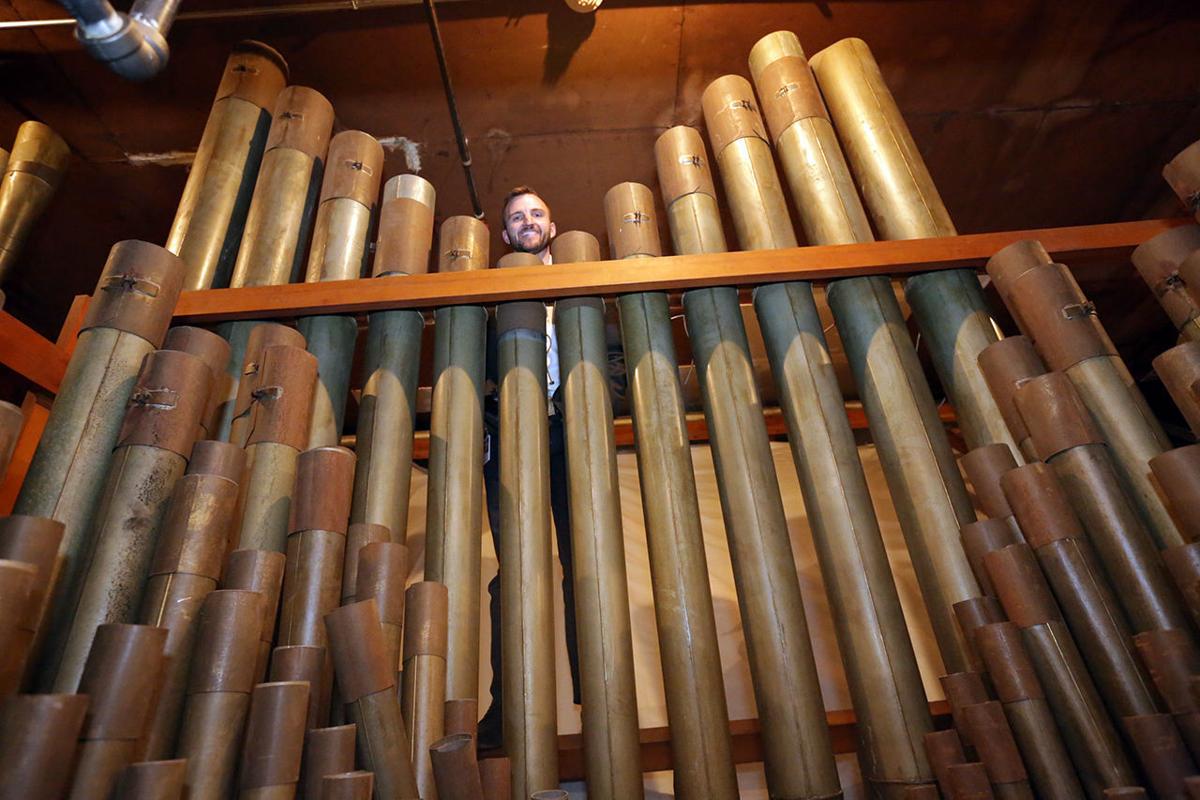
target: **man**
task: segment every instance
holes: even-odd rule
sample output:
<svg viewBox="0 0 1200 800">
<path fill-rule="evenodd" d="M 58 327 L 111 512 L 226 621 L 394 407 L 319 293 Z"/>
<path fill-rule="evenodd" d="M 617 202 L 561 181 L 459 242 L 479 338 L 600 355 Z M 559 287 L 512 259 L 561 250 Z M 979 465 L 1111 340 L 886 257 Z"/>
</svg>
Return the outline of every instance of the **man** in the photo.
<svg viewBox="0 0 1200 800">
<path fill-rule="evenodd" d="M 563 577 L 564 626 L 575 704 L 580 703 L 578 652 L 575 630 L 574 593 L 566 460 L 562 413 L 558 400 L 560 377 L 552 306 L 547 311 L 547 376 L 551 509 Z M 520 185 L 508 193 L 502 205 L 503 241 L 515 251 L 535 254 L 546 264 L 552 263 L 549 245 L 557 232 L 548 205 L 534 190 Z M 502 563 L 500 572 L 489 584 L 491 629 L 492 703 L 479 724 L 478 741 L 481 750 L 502 745 L 502 714 L 500 581 L 503 570 Z M 486 428 L 484 478 L 488 518 L 498 559 L 501 537 L 508 534 L 500 528 L 500 500 L 498 406 L 497 391 L 486 398 L 484 415 Z M 488 337 L 488 372 L 493 384 L 497 384 L 494 334 Z"/>
</svg>

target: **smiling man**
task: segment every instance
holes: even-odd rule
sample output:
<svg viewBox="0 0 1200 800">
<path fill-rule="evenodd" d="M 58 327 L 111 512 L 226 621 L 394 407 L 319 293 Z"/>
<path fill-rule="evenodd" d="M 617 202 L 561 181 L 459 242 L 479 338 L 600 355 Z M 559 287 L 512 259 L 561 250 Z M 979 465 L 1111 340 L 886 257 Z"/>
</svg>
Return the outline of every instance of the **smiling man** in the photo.
<svg viewBox="0 0 1200 800">
<path fill-rule="evenodd" d="M 575 703 L 580 703 L 578 655 L 575 627 L 573 569 L 569 514 L 566 457 L 562 414 L 558 395 L 560 376 L 552 307 L 547 309 L 546 323 L 550 493 L 552 517 L 563 576 L 564 627 Z M 557 231 L 548 206 L 532 187 L 519 186 L 507 193 L 502 208 L 503 227 L 502 238 L 514 251 L 534 254 L 546 264 L 552 264 L 550 244 Z M 477 741 L 481 750 L 501 746 L 502 711 L 501 706 L 501 643 L 500 583 L 503 564 L 499 573 L 489 584 L 491 629 L 492 703 L 479 725 Z M 497 392 L 491 392 L 485 401 L 486 455 L 484 474 L 488 516 L 497 555 L 500 550 L 500 538 L 508 533 L 501 529 L 500 509 L 499 446 Z M 492 386 L 497 384 L 494 335 L 489 335 L 488 372 Z"/>
</svg>

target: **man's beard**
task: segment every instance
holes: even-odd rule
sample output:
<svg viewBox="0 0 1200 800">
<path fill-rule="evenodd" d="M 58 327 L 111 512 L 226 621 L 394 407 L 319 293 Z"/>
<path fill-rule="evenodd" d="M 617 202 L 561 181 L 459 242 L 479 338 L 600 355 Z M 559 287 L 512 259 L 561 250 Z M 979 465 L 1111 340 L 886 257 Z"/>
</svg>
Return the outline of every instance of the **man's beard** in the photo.
<svg viewBox="0 0 1200 800">
<path fill-rule="evenodd" d="M 521 232 L 526 228 L 522 228 L 515 237 L 510 236 L 510 246 L 515 252 L 519 252 L 535 254 L 541 253 L 550 243 L 550 238 L 540 227 L 534 226 L 528 226 L 537 230 L 540 234 L 533 244 L 527 245 L 522 241 Z"/>
</svg>

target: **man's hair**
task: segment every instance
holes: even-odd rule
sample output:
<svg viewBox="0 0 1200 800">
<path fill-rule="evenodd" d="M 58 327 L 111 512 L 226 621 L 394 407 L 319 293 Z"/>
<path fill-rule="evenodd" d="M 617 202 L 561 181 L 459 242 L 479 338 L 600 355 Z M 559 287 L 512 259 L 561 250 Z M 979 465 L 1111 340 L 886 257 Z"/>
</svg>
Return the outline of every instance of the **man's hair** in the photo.
<svg viewBox="0 0 1200 800">
<path fill-rule="evenodd" d="M 529 186 L 524 185 L 520 185 L 511 189 L 506 195 L 502 203 L 502 209 L 501 214 L 503 223 L 507 221 L 507 210 L 511 202 L 516 198 L 523 195 L 530 194 L 534 195 L 544 200 L 538 191 Z"/>
</svg>

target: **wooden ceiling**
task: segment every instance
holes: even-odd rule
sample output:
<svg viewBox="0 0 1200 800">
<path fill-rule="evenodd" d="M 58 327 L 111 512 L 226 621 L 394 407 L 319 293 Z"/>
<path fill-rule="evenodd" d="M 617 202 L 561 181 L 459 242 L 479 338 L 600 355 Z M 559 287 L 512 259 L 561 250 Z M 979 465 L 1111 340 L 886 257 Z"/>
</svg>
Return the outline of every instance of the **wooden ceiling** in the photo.
<svg viewBox="0 0 1200 800">
<path fill-rule="evenodd" d="M 447 52 L 485 206 L 493 218 L 502 194 L 519 182 L 539 187 L 552 205 L 558 228 L 603 232 L 602 195 L 614 183 L 632 179 L 656 187 L 652 148 L 655 137 L 672 124 L 702 125 L 699 97 L 710 80 L 730 72 L 745 74 L 748 50 L 761 35 L 777 29 L 793 29 L 810 54 L 847 35 L 870 43 L 960 231 L 969 232 L 1105 222 L 1176 214 L 1177 206 L 1158 173 L 1163 163 L 1200 135 L 1200 7 L 1190 3 L 901 0 L 866 2 L 732 2 L 704 4 L 607 0 L 595 15 L 576 15 L 559 0 L 468 0 L 439 3 Z M 290 63 L 292 82 L 314 87 L 332 100 L 339 128 L 359 128 L 380 137 L 402 136 L 419 144 L 421 173 L 437 188 L 439 217 L 470 211 L 425 19 L 419 6 L 215 21 L 179 21 L 170 34 L 171 62 L 164 74 L 142 86 L 122 81 L 80 50 L 69 27 L 0 31 L 0 141 L 8 141 L 23 119 L 40 119 L 65 136 L 75 156 L 61 194 L 39 225 L 9 286 L 8 310 L 51 335 L 74 294 L 90 292 L 111 243 L 127 237 L 163 242 L 187 173 L 185 165 L 145 165 L 195 148 L 228 50 L 238 39 L 259 38 L 280 50 Z M 1080 278 L 1093 296 L 1118 340 L 1137 368 L 1171 341 L 1166 321 L 1128 264 L 1092 265 Z M 62 7 L 48 0 L 0 0 L 0 20 L 63 17 Z M 184 0 L 184 11 L 267 5 L 246 0 Z M 391 150 L 385 174 L 407 171 L 404 154 Z"/>
</svg>

